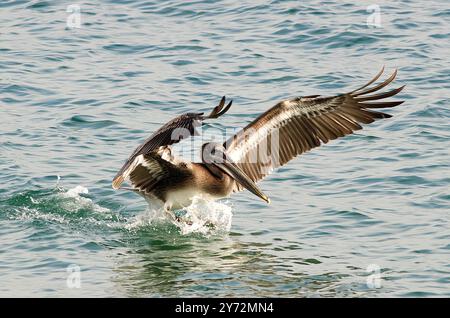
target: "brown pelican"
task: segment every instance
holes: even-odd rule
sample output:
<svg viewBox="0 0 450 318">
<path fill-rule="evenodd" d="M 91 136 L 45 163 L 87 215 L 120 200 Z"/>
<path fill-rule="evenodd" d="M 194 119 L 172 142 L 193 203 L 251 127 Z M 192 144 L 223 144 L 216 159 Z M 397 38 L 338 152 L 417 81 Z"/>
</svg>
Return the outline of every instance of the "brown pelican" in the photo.
<svg viewBox="0 0 450 318">
<path fill-rule="evenodd" d="M 126 188 L 136 192 L 151 200 L 160 202 L 167 212 L 189 206 L 194 196 L 200 195 L 213 199 L 226 197 L 235 192 L 247 189 L 268 203 L 269 199 L 256 184 L 274 169 L 283 165 L 295 157 L 331 140 L 350 134 L 362 128 L 360 124 L 368 124 L 377 119 L 392 117 L 391 115 L 373 110 L 400 105 L 404 101 L 385 101 L 384 99 L 395 95 L 401 91 L 404 86 L 384 92 L 378 92 L 393 81 L 397 73 L 396 69 L 390 77 L 378 84 L 374 84 L 384 71 L 384 66 L 375 77 L 363 86 L 350 92 L 329 97 L 314 95 L 300 97 L 280 102 L 259 116 L 238 133 L 222 144 L 206 143 L 202 146 L 202 161 L 198 163 L 185 161 L 172 155 L 171 145 L 199 133 L 195 130 L 205 120 L 218 118 L 228 111 L 232 103 L 231 100 L 225 107 L 225 96 L 209 115 L 202 113 L 186 113 L 171 120 L 154 133 L 137 148 L 128 159 L 113 180 L 112 187 L 117 190 L 125 180 L 129 180 L 133 188 Z"/>
</svg>

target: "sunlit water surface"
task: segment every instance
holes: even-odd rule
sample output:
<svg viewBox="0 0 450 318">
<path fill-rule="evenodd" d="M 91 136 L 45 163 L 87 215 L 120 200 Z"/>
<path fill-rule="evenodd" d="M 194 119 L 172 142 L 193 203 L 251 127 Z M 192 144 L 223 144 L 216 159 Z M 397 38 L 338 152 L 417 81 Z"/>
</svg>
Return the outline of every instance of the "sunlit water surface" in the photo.
<svg viewBox="0 0 450 318">
<path fill-rule="evenodd" d="M 381 28 L 366 25 L 368 1 L 357 5 L 341 1 L 274 1 L 263 4 L 247 1 L 77 1 L 81 8 L 81 28 L 66 27 L 68 1 L 8 0 L 0 2 L 0 296 L 284 296 L 293 297 L 368 296 L 450 296 L 449 95 L 450 91 L 449 38 L 450 7 L 448 1 L 380 1 Z M 207 127 L 210 136 L 227 136 L 281 99 L 302 95 L 341 93 L 356 87 L 374 75 L 384 63 L 388 71 L 399 68 L 397 84 L 408 84 L 401 96 L 405 104 L 387 112 L 395 116 L 306 154 L 282 168 L 260 184 L 273 202 L 267 205 L 246 192 L 213 204 L 198 199 L 187 211 L 194 224 L 174 225 L 159 211 L 149 208 L 144 200 L 133 193 L 112 191 L 111 179 L 134 148 L 163 122 L 186 111 L 208 111 L 225 94 L 235 102 L 227 115 Z M 81 286 L 71 275 L 77 268 L 81 269 Z"/>
</svg>

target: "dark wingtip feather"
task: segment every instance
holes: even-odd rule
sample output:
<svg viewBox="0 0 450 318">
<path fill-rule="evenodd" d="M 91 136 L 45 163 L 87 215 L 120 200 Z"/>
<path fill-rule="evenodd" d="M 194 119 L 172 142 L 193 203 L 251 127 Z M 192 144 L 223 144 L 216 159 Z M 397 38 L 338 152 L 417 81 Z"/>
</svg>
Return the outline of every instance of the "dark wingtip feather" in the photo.
<svg viewBox="0 0 450 318">
<path fill-rule="evenodd" d="M 232 104 L 233 101 L 231 99 L 230 101 L 227 105 L 221 112 L 217 114 L 217 117 L 221 116 L 227 112 L 230 108 Z"/>
<path fill-rule="evenodd" d="M 363 103 L 359 103 L 357 104 L 361 107 L 368 108 L 389 108 L 397 106 L 405 102 L 403 101 L 391 101 L 387 102 L 373 102 Z"/>
<path fill-rule="evenodd" d="M 219 117 L 228 111 L 229 108 L 231 107 L 232 101 L 229 102 L 225 108 L 224 107 L 226 98 L 227 97 L 223 96 L 220 102 L 212 111 L 206 118 L 211 119 L 217 118 Z"/>
<path fill-rule="evenodd" d="M 401 92 L 405 86 L 406 85 L 404 85 L 400 87 L 386 92 L 382 92 L 377 94 L 372 95 L 358 96 L 357 96 L 353 98 L 359 102 L 365 101 L 376 100 L 382 99 L 394 96 Z"/>
<path fill-rule="evenodd" d="M 396 78 L 397 74 L 397 69 L 395 69 L 391 76 L 383 82 L 375 86 L 368 88 L 365 89 L 361 91 L 359 90 L 356 92 L 351 93 L 352 96 L 355 97 L 361 96 L 367 94 L 377 91 L 383 88 L 389 84 Z"/>
<path fill-rule="evenodd" d="M 221 99 L 221 100 L 218 106 L 220 106 L 220 109 L 222 109 L 225 103 L 226 98 L 224 95 Z"/>
<path fill-rule="evenodd" d="M 367 87 L 373 83 L 383 74 L 385 67 L 384 65 L 383 65 L 380 71 L 368 82 L 362 86 L 356 89 L 349 93 L 352 94 L 352 95 L 358 91 L 363 89 Z"/>
</svg>

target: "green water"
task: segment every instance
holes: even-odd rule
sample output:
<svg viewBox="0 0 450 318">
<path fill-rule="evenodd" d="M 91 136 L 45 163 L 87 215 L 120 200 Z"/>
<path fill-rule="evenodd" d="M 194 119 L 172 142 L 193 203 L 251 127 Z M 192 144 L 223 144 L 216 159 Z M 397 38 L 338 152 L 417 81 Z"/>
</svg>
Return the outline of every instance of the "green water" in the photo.
<svg viewBox="0 0 450 318">
<path fill-rule="evenodd" d="M 81 28 L 67 28 L 67 1 L 7 1 L 0 3 L 0 296 L 68 296 L 72 297 L 125 296 L 230 296 L 347 297 L 450 296 L 449 95 L 450 91 L 449 34 L 450 7 L 448 1 L 380 2 L 381 27 L 366 26 L 368 1 L 357 4 L 338 1 L 272 1 L 260 6 L 250 1 L 165 1 L 81 1 Z M 399 69 L 395 87 L 407 84 L 400 97 L 407 101 L 401 106 L 387 111 L 393 118 L 373 124 L 354 135 L 330 143 L 304 155 L 274 173 L 259 185 L 272 201 L 269 206 L 245 192 L 216 203 L 198 202 L 187 211 L 196 217 L 193 226 L 176 226 L 134 193 L 112 191 L 110 181 L 132 150 L 162 123 L 185 111 L 208 111 L 225 94 L 235 102 L 225 117 L 207 127 L 209 137 L 230 135 L 280 100 L 300 95 L 341 93 L 355 88 L 375 74 L 383 64 L 388 70 Z"/>
</svg>

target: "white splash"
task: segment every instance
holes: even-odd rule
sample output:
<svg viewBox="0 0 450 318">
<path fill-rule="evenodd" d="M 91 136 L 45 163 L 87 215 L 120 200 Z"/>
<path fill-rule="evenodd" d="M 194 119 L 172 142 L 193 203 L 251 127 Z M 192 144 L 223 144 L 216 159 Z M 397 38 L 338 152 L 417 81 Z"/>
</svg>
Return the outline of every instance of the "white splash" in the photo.
<svg viewBox="0 0 450 318">
<path fill-rule="evenodd" d="M 161 208 L 153 208 L 149 206 L 145 213 L 135 216 L 128 220 L 128 222 L 125 226 L 125 229 L 130 230 L 138 229 L 139 228 L 157 224 L 161 224 L 166 223 L 168 219 L 163 209 Z"/>
<path fill-rule="evenodd" d="M 19 208 L 15 209 L 16 213 L 17 213 L 14 217 L 14 219 L 23 220 L 21 221 L 37 220 L 41 220 L 53 222 L 58 223 L 65 224 L 70 223 L 62 216 L 49 213 L 44 213 L 36 209 L 27 207 L 21 207 L 23 208 Z"/>
<path fill-rule="evenodd" d="M 87 208 L 92 209 L 93 211 L 102 213 L 110 212 L 109 208 L 102 207 L 95 203 L 89 198 L 80 195 L 83 194 L 89 194 L 89 190 L 87 188 L 80 185 L 77 186 L 59 194 L 61 196 L 64 198 L 70 198 L 73 200 L 69 200 L 64 203 L 66 209 L 74 212 L 80 210 L 78 209 Z"/>
<path fill-rule="evenodd" d="M 208 200 L 202 197 L 194 197 L 193 202 L 190 206 L 186 208 L 186 214 L 182 217 L 180 221 L 175 223 L 180 229 L 181 233 L 184 235 L 192 233 L 200 233 L 205 235 L 213 233 L 227 233 L 230 231 L 232 222 L 232 208 L 224 203 Z"/>
<path fill-rule="evenodd" d="M 90 191 L 86 188 L 82 186 L 79 185 L 74 188 L 70 189 L 65 193 L 63 195 L 67 197 L 71 197 L 76 198 L 81 196 L 78 195 L 83 194 L 88 194 L 89 192 Z"/>
<path fill-rule="evenodd" d="M 224 203 L 208 200 L 202 197 L 194 197 L 192 204 L 184 209 L 185 214 L 176 219 L 173 215 L 169 215 L 161 208 L 155 208 L 150 206 L 146 212 L 131 219 L 125 228 L 129 230 L 147 226 L 167 223 L 169 222 L 178 227 L 182 235 L 186 235 L 194 233 L 199 233 L 203 235 L 221 234 L 230 232 L 232 221 L 232 207 Z"/>
</svg>

